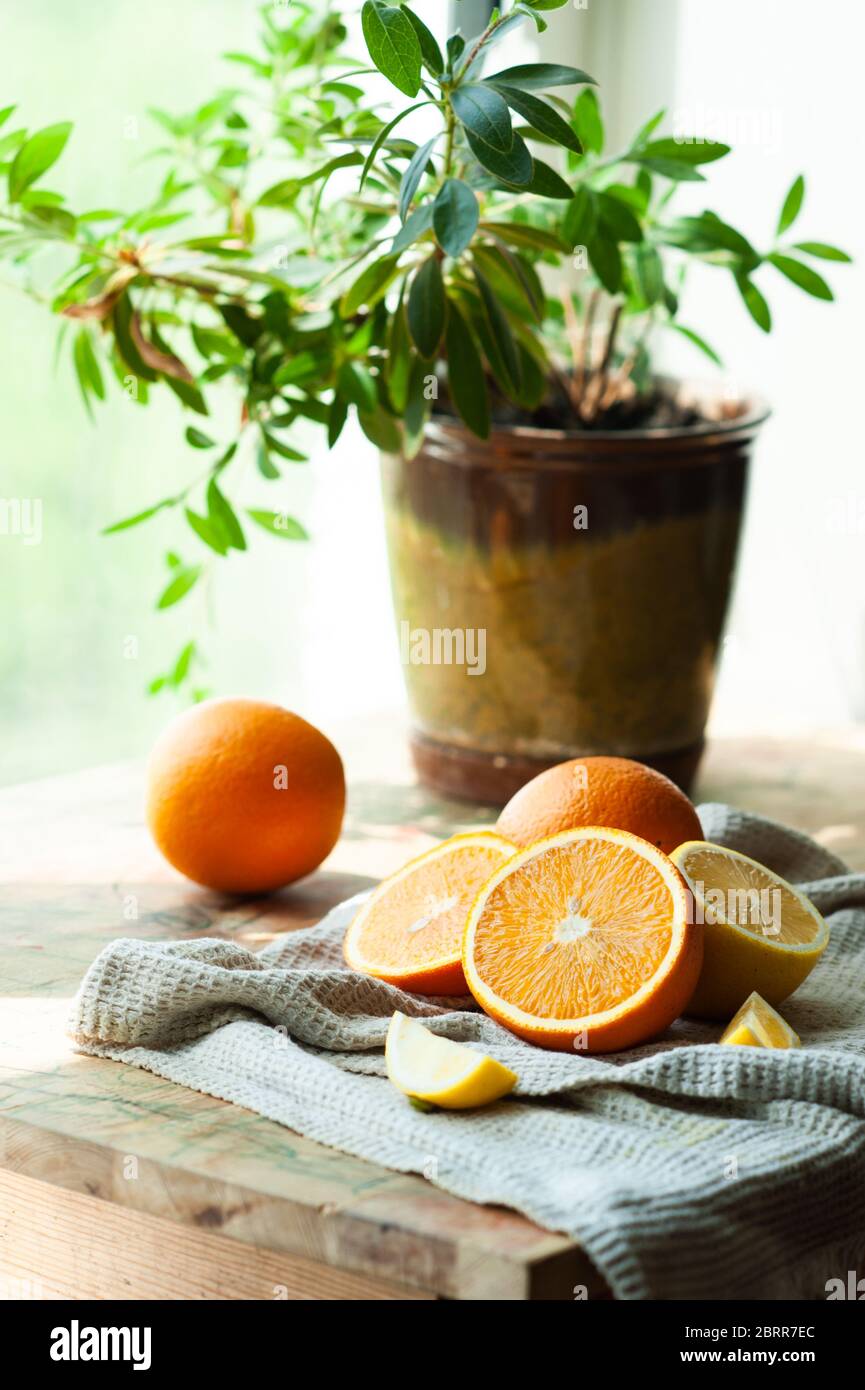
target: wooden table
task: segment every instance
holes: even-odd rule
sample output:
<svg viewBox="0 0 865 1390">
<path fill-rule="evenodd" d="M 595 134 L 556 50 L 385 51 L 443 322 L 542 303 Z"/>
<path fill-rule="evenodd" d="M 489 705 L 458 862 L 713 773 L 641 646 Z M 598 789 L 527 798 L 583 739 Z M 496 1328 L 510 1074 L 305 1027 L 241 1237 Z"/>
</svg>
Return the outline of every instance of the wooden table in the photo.
<svg viewBox="0 0 865 1390">
<path fill-rule="evenodd" d="M 569 1299 L 580 1283 L 596 1296 L 604 1287 L 577 1245 L 506 1210 L 479 1207 L 447 1195 L 419 1176 L 401 1175 L 322 1147 L 246 1110 L 190 1091 L 141 1071 L 74 1053 L 63 1029 L 70 999 L 97 950 L 118 935 L 158 939 L 222 935 L 256 948 L 281 933 L 314 923 L 327 909 L 453 830 L 491 821 L 492 813 L 435 798 L 414 785 L 399 730 L 390 717 L 349 730 L 338 740 L 346 758 L 351 790 L 345 833 L 324 871 L 274 899 L 230 904 L 179 879 L 158 856 L 143 827 L 140 768 L 104 768 L 0 790 L 0 1297 L 14 1298 Z M 796 743 L 759 740 L 716 742 L 707 760 L 699 795 L 764 812 L 809 831 L 860 870 L 865 867 L 865 733 L 853 732 Z"/>
</svg>

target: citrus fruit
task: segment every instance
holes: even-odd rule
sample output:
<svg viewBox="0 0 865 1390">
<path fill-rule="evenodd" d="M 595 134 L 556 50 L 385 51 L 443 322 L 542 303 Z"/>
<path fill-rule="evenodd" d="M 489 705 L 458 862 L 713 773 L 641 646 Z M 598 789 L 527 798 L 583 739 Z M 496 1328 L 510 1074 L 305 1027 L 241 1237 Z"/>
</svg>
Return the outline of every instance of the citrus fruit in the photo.
<svg viewBox="0 0 865 1390">
<path fill-rule="evenodd" d="M 669 859 L 654 846 L 627 832 L 611 828 L 587 827 L 564 832 L 531 846 L 502 865 L 482 887 L 469 913 L 463 945 L 463 966 L 468 987 L 483 1009 L 514 1033 L 546 1048 L 604 1052 L 629 1047 L 660 1033 L 685 1009 L 698 977 L 702 959 L 702 930 L 689 922 L 689 897 L 683 881 Z"/>
<path fill-rule="evenodd" d="M 360 909 L 347 931 L 344 946 L 345 961 L 354 969 L 410 991 L 425 994 L 466 994 L 460 955 L 462 936 L 468 910 L 481 885 L 500 864 L 515 853 L 515 846 L 493 832 L 478 832 L 455 836 L 413 860 L 381 883 Z"/>
<path fill-rule="evenodd" d="M 214 890 L 233 893 L 269 892 L 312 873 L 330 852 L 340 834 L 345 802 L 344 770 L 337 750 L 323 734 L 300 717 L 276 705 L 249 699 L 228 698 L 206 701 L 185 711 L 167 727 L 152 750 L 147 773 L 147 821 L 157 845 L 169 862 L 189 878 Z"/>
<path fill-rule="evenodd" d="M 468 1109 L 488 1104 L 501 1098 L 513 1089 L 519 1079 L 512 1071 L 495 1060 L 470 1048 L 434 1034 L 417 1021 L 396 1011 L 389 1026 L 385 1052 L 388 1078 L 398 1089 L 408 1095 L 447 1109 Z"/>
<path fill-rule="evenodd" d="M 705 948 L 703 970 L 687 1012 L 696 1017 L 719 1020 L 729 1018 L 754 990 L 773 1007 L 778 1005 L 803 983 L 827 945 L 830 929 L 813 905 L 800 891 L 757 862 L 736 851 L 701 841 L 682 844 L 671 856 L 693 893 L 696 918 L 704 923 Z"/>
<path fill-rule="evenodd" d="M 755 991 L 748 998 L 736 1014 L 720 1039 L 720 1043 L 726 1045 L 740 1045 L 779 1049 L 801 1048 L 801 1040 L 787 1022 Z"/>
<path fill-rule="evenodd" d="M 680 789 L 662 774 L 638 762 L 618 757 L 597 756 L 573 760 L 548 769 L 521 788 L 504 808 L 497 822 L 496 830 L 522 848 L 560 832 L 582 826 L 608 826 L 638 835 L 666 853 L 685 841 L 702 837 L 702 829 L 693 805 Z"/>
</svg>

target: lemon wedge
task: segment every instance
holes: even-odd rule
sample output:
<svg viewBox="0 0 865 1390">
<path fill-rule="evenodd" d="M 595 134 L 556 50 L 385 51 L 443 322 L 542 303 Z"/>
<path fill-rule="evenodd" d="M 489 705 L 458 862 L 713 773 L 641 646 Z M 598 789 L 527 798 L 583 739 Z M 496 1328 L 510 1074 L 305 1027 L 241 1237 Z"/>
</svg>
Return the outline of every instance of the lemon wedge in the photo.
<svg viewBox="0 0 865 1390">
<path fill-rule="evenodd" d="M 447 1109 L 469 1109 L 489 1104 L 508 1094 L 519 1080 L 511 1070 L 488 1056 L 432 1033 L 419 1022 L 395 1011 L 389 1026 L 385 1052 L 388 1077 L 394 1086 L 408 1096 Z"/>
<path fill-rule="evenodd" d="M 753 992 L 738 1011 L 720 1039 L 721 1044 L 750 1046 L 777 1049 L 788 1049 L 802 1047 L 798 1036 L 786 1022 L 758 993 Z"/>
<path fill-rule="evenodd" d="M 812 903 L 798 889 L 756 861 L 736 851 L 706 842 L 685 842 L 670 856 L 694 895 L 695 920 L 704 924 L 704 960 L 697 987 L 685 1012 L 696 1017 L 721 1020 L 729 1017 L 753 990 L 774 1007 L 780 1004 L 804 982 L 828 944 L 829 928 Z"/>
</svg>

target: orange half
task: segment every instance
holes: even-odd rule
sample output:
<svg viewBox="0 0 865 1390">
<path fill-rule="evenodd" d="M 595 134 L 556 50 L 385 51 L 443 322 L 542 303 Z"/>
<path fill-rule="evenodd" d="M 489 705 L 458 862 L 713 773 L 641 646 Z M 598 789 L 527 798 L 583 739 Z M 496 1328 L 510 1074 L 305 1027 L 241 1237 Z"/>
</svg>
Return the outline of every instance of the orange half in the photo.
<svg viewBox="0 0 865 1390">
<path fill-rule="evenodd" d="M 441 995 L 468 993 L 461 963 L 461 942 L 469 908 L 485 880 L 517 850 L 513 844 L 492 832 L 478 832 L 455 836 L 415 859 L 381 883 L 362 907 L 349 927 L 344 942 L 344 957 L 351 968 L 415 993 Z"/>
<path fill-rule="evenodd" d="M 468 917 L 463 946 L 463 966 L 467 984 L 481 1008 L 517 1035 L 549 1049 L 602 1052 L 628 1048 L 662 1032 L 685 1010 L 699 977 L 703 955 L 702 927 L 689 922 L 689 891 L 669 857 L 643 839 L 622 830 L 590 827 L 566 831 L 534 844 L 499 867 L 482 887 Z"/>
</svg>

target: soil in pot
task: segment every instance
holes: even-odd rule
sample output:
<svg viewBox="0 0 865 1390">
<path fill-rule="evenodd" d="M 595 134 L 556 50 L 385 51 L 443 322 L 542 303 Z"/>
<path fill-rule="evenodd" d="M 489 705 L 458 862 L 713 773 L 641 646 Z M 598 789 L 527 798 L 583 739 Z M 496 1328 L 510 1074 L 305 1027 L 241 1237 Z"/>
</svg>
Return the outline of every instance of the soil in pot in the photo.
<svg viewBox="0 0 865 1390">
<path fill-rule="evenodd" d="M 452 422 L 436 421 L 415 460 L 384 459 L 383 478 L 394 599 L 415 726 L 427 746 L 438 746 L 451 761 L 451 773 L 431 779 L 451 791 L 472 793 L 480 757 L 500 766 L 486 799 L 499 800 L 539 767 L 590 752 L 643 758 L 669 770 L 670 755 L 693 767 L 702 741 L 742 524 L 750 427 L 729 423 L 625 434 L 497 429 L 485 445 Z M 438 645 L 411 642 L 412 633 L 451 635 Z M 463 788 L 453 774 L 461 752 L 469 783 Z M 460 638 L 475 662 L 460 661 Z"/>
</svg>

